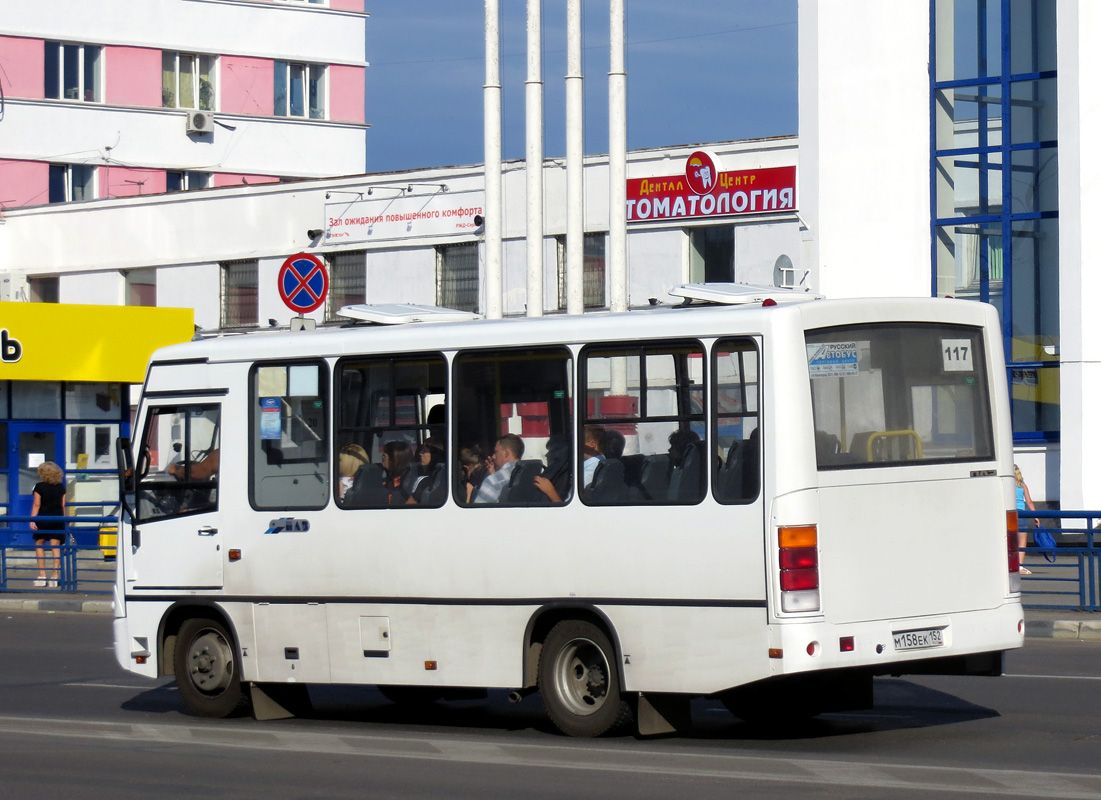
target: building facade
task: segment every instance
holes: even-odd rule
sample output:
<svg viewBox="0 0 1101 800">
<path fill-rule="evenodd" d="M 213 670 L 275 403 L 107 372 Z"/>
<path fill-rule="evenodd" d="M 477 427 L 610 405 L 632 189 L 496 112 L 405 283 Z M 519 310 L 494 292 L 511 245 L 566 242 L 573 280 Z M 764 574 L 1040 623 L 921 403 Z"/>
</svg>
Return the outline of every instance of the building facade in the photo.
<svg viewBox="0 0 1101 800">
<path fill-rule="evenodd" d="M 144 195 L 198 188 L 273 182 L 281 179 L 360 174 L 366 169 L 366 130 L 364 105 L 366 16 L 363 0 L 52 0 L 48 3 L 0 2 L 0 211 L 28 205 Z"/>
<path fill-rule="evenodd" d="M 942 295 L 991 302 L 999 308 L 1013 403 L 1013 431 L 1018 460 L 1035 498 L 1064 508 L 1091 509 L 1101 505 L 1101 470 L 1091 453 L 1101 434 L 1088 400 L 1101 383 L 1101 321 L 1087 310 L 1098 281 L 1083 231 L 1101 199 L 1099 168 L 1086 144 L 1101 123 L 1101 106 L 1090 87 L 1101 74 L 1101 59 L 1089 45 L 1101 31 L 1101 7 L 1086 0 L 945 0 L 888 4 L 867 0 L 799 3 L 801 215 L 808 227 L 806 258 L 827 296 Z"/>
</svg>

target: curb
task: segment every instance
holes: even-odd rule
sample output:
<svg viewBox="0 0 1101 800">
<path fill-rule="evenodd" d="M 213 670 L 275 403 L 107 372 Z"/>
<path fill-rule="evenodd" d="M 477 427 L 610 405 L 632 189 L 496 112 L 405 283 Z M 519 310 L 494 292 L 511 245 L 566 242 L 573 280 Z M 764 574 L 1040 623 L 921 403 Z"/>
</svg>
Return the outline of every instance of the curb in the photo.
<svg viewBox="0 0 1101 800">
<path fill-rule="evenodd" d="M 1096 642 L 1101 642 L 1101 621 L 1042 620 L 1026 621 L 1026 638 L 1042 638 Z"/>
<path fill-rule="evenodd" d="M 108 600 L 56 599 L 0 599 L 0 612 L 17 611 L 46 612 L 65 612 L 70 613 L 75 612 L 109 614 L 113 613 L 113 602 Z"/>
</svg>

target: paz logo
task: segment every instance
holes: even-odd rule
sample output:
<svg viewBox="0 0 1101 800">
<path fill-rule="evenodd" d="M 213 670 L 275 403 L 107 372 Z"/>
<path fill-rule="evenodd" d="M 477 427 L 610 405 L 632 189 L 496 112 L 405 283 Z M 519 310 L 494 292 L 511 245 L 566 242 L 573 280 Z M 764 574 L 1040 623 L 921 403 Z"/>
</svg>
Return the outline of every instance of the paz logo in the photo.
<svg viewBox="0 0 1101 800">
<path fill-rule="evenodd" d="M 10 334 L 6 328 L 0 330 L 0 360 L 6 363 L 14 363 L 21 360 L 23 349 L 21 342 Z"/>
<path fill-rule="evenodd" d="M 701 196 L 713 193 L 717 186 L 718 171 L 714 160 L 711 155 L 703 151 L 695 151 L 688 158 L 685 175 L 689 186 L 694 193 Z"/>
</svg>

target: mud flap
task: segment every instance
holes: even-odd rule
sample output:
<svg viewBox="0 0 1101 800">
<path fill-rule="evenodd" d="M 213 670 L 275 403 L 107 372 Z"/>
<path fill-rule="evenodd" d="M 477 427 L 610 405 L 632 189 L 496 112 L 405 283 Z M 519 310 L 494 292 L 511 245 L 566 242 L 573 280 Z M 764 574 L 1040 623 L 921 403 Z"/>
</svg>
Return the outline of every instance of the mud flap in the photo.
<svg viewBox="0 0 1101 800">
<path fill-rule="evenodd" d="M 312 707 L 306 684 L 294 683 L 249 683 L 254 718 L 261 720 L 287 719 L 310 711 Z"/>
<path fill-rule="evenodd" d="M 678 694 L 654 694 L 646 695 L 639 693 L 637 700 L 636 716 L 639 735 L 648 736 L 682 732 L 687 731 L 691 726 L 690 699 L 688 695 Z"/>
</svg>

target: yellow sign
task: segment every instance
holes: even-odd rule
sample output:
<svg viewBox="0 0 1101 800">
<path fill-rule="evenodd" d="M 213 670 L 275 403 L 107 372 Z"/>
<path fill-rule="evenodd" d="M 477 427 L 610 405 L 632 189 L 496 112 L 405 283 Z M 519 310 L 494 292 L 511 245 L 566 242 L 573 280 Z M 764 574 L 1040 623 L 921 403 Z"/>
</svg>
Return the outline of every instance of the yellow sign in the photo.
<svg viewBox="0 0 1101 800">
<path fill-rule="evenodd" d="M 166 308 L 13 302 L 0 302 L 0 379 L 11 380 L 117 382 L 139 383 L 143 381 L 149 357 L 157 348 L 190 340 L 194 334 L 193 310 L 188 308 Z"/>
</svg>

